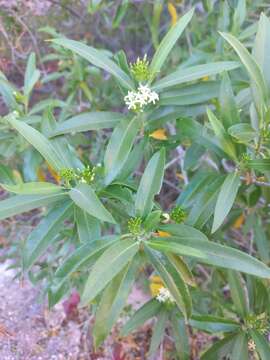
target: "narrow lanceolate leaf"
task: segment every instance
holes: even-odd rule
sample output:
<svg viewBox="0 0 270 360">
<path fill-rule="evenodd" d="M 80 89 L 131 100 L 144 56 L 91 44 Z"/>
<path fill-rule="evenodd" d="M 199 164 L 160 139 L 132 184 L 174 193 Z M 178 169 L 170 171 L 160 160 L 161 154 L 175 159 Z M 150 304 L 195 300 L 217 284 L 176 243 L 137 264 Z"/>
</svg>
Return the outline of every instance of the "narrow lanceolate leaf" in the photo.
<svg viewBox="0 0 270 360">
<path fill-rule="evenodd" d="M 8 81 L 4 74 L 0 71 L 0 93 L 6 105 L 11 109 L 16 109 L 17 105 L 14 95 L 14 91 L 16 91 L 16 90 Z"/>
<path fill-rule="evenodd" d="M 71 133 L 83 132 L 91 130 L 98 130 L 106 128 L 113 128 L 124 118 L 124 114 L 113 112 L 85 112 L 87 113 L 82 113 L 74 116 L 61 123 L 58 123 L 54 130 L 52 131 L 51 136 L 54 136 Z"/>
<path fill-rule="evenodd" d="M 154 327 L 153 328 L 152 336 L 151 340 L 150 347 L 148 354 L 149 356 L 154 355 L 156 351 L 157 351 L 160 344 L 162 343 L 166 328 L 166 323 L 168 319 L 168 312 L 167 310 L 163 308 L 157 316 L 157 319 Z"/>
<path fill-rule="evenodd" d="M 221 115 L 223 119 L 225 127 L 226 128 L 240 122 L 240 118 L 235 99 L 230 79 L 227 73 L 228 72 L 225 72 L 222 77 L 222 79 L 220 89 L 219 100 L 221 107 Z"/>
<path fill-rule="evenodd" d="M 26 241 L 23 251 L 23 266 L 25 271 L 28 271 L 32 266 L 40 257 L 47 249 L 54 240 L 60 229 L 62 225 L 63 221 L 70 217 L 72 213 L 72 202 L 69 200 L 68 202 L 53 209 L 48 214 L 35 229 L 31 233 Z"/>
<path fill-rule="evenodd" d="M 135 206 L 136 213 L 140 216 L 144 217 L 148 215 L 148 213 L 152 210 L 153 204 L 154 196 L 159 193 L 162 183 L 164 173 L 165 161 L 165 149 L 160 149 L 162 150 L 154 154 L 148 163 L 140 182 L 136 197 Z"/>
<path fill-rule="evenodd" d="M 47 195 L 17 195 L 4 200 L 0 201 L 0 220 L 19 214 L 25 212 L 29 211 L 36 208 L 46 206 L 58 202 L 62 201 L 67 198 L 67 193 L 64 192 L 55 194 L 55 193 Z"/>
<path fill-rule="evenodd" d="M 240 330 L 241 326 L 240 324 L 235 321 L 220 317 L 208 315 L 193 315 L 189 322 L 191 326 L 199 330 L 205 331 L 206 332 L 215 334 L 218 333 L 231 332 L 235 331 Z"/>
<path fill-rule="evenodd" d="M 250 330 L 250 334 L 256 345 L 256 351 L 259 353 L 261 360 L 269 360 L 270 358 L 270 348 L 269 343 L 266 339 L 264 335 L 255 330 Z"/>
<path fill-rule="evenodd" d="M 99 303 L 98 308 L 95 314 L 95 323 L 93 329 L 94 348 L 97 349 L 107 336 L 109 331 L 107 329 L 107 325 L 106 323 L 110 314 L 111 307 L 115 298 L 122 279 L 127 269 L 125 268 L 117 274 L 107 286 L 103 292 Z"/>
<path fill-rule="evenodd" d="M 24 94 L 27 98 L 29 96 L 34 86 L 39 79 L 40 75 L 40 71 L 37 69 L 36 68 L 36 57 L 34 53 L 31 53 L 28 59 L 25 73 L 24 84 Z"/>
<path fill-rule="evenodd" d="M 187 82 L 197 80 L 202 78 L 206 76 L 212 76 L 222 72 L 232 70 L 239 67 L 239 62 L 227 61 L 225 62 L 217 62 L 200 65 L 197 65 L 186 68 L 180 69 L 176 71 L 165 77 L 153 84 L 153 90 L 158 91 L 177 85 Z"/>
<path fill-rule="evenodd" d="M 235 338 L 235 339 L 232 351 L 232 359 L 237 360 L 249 360 L 248 349 L 248 343 L 247 334 L 243 332 L 240 332 Z"/>
<path fill-rule="evenodd" d="M 250 167 L 252 169 L 262 172 L 270 171 L 270 159 L 255 159 L 253 160 L 248 160 L 247 163 L 248 167 Z"/>
<path fill-rule="evenodd" d="M 15 119 L 9 118 L 8 121 L 12 127 L 14 127 L 30 144 L 36 148 L 36 149 L 44 158 L 56 171 L 60 171 L 61 169 L 65 167 L 62 162 L 60 157 L 48 139 L 38 131 L 32 127 L 21 121 Z"/>
<path fill-rule="evenodd" d="M 161 42 L 155 53 L 150 65 L 150 76 L 152 81 L 154 77 L 160 70 L 165 61 L 173 47 L 190 21 L 192 17 L 194 12 L 194 8 L 193 8 L 179 19 L 177 23 L 173 26 L 165 36 Z"/>
<path fill-rule="evenodd" d="M 221 33 L 221 34 L 226 41 L 231 45 L 238 55 L 241 61 L 245 67 L 249 75 L 252 80 L 256 85 L 257 88 L 260 92 L 264 100 L 266 100 L 268 95 L 268 91 L 264 80 L 262 72 L 260 68 L 255 60 L 248 51 L 241 43 L 239 40 L 232 35 L 227 33 Z"/>
<path fill-rule="evenodd" d="M 126 161 L 128 157 L 135 140 L 141 124 L 139 117 L 135 116 L 132 120 L 124 119 L 117 125 L 112 134 L 108 145 L 106 150 L 104 159 L 105 171 L 106 176 L 105 180 L 106 186 L 113 181 L 119 173 Z"/>
<path fill-rule="evenodd" d="M 269 67 L 270 57 L 270 21 L 268 17 L 263 13 L 261 13 L 257 32 L 253 50 L 253 55 L 261 69 L 265 81 L 269 91 L 270 91 L 270 71 Z"/>
<path fill-rule="evenodd" d="M 137 274 L 138 267 L 140 263 L 139 254 L 137 254 L 134 258 L 112 281 L 103 292 L 102 296 L 95 318 L 96 318 L 95 323 L 93 330 L 94 343 L 96 349 L 103 342 L 108 335 L 118 318 L 126 303 L 129 294 L 131 290 Z"/>
<path fill-rule="evenodd" d="M 165 253 L 170 252 L 181 255 L 188 256 L 196 259 L 200 262 L 211 265 L 224 268 L 235 270 L 260 277 L 265 278 L 270 278 L 270 270 L 266 265 L 255 258 L 247 254 L 236 249 L 218 244 L 208 241 L 196 241 L 195 239 L 189 238 L 184 239 L 174 236 L 164 238 L 154 239 L 148 242 L 148 246 L 154 249 Z"/>
<path fill-rule="evenodd" d="M 112 216 L 107 209 L 103 205 L 90 185 L 84 184 L 83 183 L 76 186 L 76 187 L 71 189 L 68 194 L 75 204 L 83 210 L 94 217 L 102 221 L 110 222 L 111 223 L 116 223 Z"/>
<path fill-rule="evenodd" d="M 152 299 L 146 303 L 140 308 L 136 311 L 134 315 L 130 318 L 124 326 L 121 331 L 121 336 L 125 336 L 134 330 L 141 326 L 148 320 L 153 317 L 157 315 L 162 307 L 162 304 L 155 299 Z"/>
<path fill-rule="evenodd" d="M 227 175 L 225 180 L 222 185 L 220 190 L 215 208 L 213 225 L 212 228 L 212 233 L 216 231 L 222 224 L 232 207 L 236 197 L 241 182 L 239 174 L 236 171 Z"/>
<path fill-rule="evenodd" d="M 181 257 L 172 253 L 168 253 L 166 254 L 168 258 L 168 259 L 170 262 L 174 267 L 179 274 L 183 279 L 185 283 L 191 286 L 196 286 L 195 280 L 192 273 L 185 262 L 184 261 Z"/>
<path fill-rule="evenodd" d="M 228 133 L 233 137 L 240 143 L 247 143 L 255 140 L 257 136 L 257 132 L 255 130 L 250 124 L 244 123 L 238 123 L 228 128 Z"/>
<path fill-rule="evenodd" d="M 119 239 L 118 237 L 114 236 L 107 236 L 109 237 L 104 237 L 89 243 L 86 243 L 78 247 L 59 267 L 55 273 L 55 286 L 60 285 L 64 283 L 69 277 L 73 272 L 77 271 L 85 266 L 89 267 L 96 262 L 99 256 L 111 245 Z"/>
<path fill-rule="evenodd" d="M 191 298 L 187 286 L 179 274 L 179 272 L 177 278 L 172 276 L 171 272 L 169 272 L 165 266 L 156 254 L 150 249 L 146 248 L 145 250 L 150 261 L 156 270 L 173 297 L 178 307 L 185 317 L 190 317 L 192 308 Z"/>
<path fill-rule="evenodd" d="M 103 52 L 92 47 L 76 41 L 64 38 L 61 38 L 52 40 L 53 43 L 57 44 L 66 48 L 74 52 L 82 57 L 94 65 L 105 70 L 110 73 L 119 80 L 122 85 L 128 89 L 132 89 L 133 85 L 132 81 L 128 75 L 113 61 L 106 55 Z"/>
<path fill-rule="evenodd" d="M 233 333 L 226 336 L 212 345 L 209 349 L 202 354 L 201 359 L 202 360 L 214 360 L 226 358 L 227 355 L 230 354 L 234 345 L 235 337 L 237 333 Z"/>
<path fill-rule="evenodd" d="M 97 261 L 93 267 L 88 278 L 83 292 L 82 299 L 82 304 L 87 304 L 93 300 L 107 285 L 111 281 L 133 258 L 139 249 L 139 243 L 129 239 L 121 240 L 108 248 L 101 256 Z"/>
<path fill-rule="evenodd" d="M 186 325 L 184 319 L 180 318 L 177 317 L 179 316 L 172 316 L 171 320 L 173 336 L 175 340 L 175 345 L 177 353 L 181 360 L 190 360 L 190 351 L 189 340 L 189 336 Z"/>
<path fill-rule="evenodd" d="M 89 242 L 94 240 L 100 238 L 101 234 L 100 223 L 98 219 L 90 215 L 86 212 L 84 211 L 80 208 L 76 206 L 74 210 L 75 214 L 75 219 L 77 227 L 79 238 L 82 243 Z"/>
<path fill-rule="evenodd" d="M 31 182 L 27 183 L 20 183 L 15 185 L 11 184 L 1 184 L 0 182 L 0 186 L 4 188 L 6 191 L 18 194 L 27 195 L 33 195 L 38 194 L 43 195 L 55 193 L 59 193 L 63 192 L 63 188 L 55 184 L 47 182 Z"/>
<path fill-rule="evenodd" d="M 237 312 L 243 319 L 249 312 L 249 305 L 248 301 L 247 290 L 244 284 L 244 282 L 241 276 L 238 272 L 233 271 L 229 271 L 228 274 L 228 280 L 230 289 L 231 297 L 235 306 Z"/>
<path fill-rule="evenodd" d="M 235 160 L 237 159 L 236 154 L 235 147 L 233 143 L 230 139 L 224 128 L 222 123 L 214 114 L 208 107 L 207 110 L 207 115 L 212 128 L 219 142 L 219 145 L 221 149 L 233 159 Z"/>
</svg>

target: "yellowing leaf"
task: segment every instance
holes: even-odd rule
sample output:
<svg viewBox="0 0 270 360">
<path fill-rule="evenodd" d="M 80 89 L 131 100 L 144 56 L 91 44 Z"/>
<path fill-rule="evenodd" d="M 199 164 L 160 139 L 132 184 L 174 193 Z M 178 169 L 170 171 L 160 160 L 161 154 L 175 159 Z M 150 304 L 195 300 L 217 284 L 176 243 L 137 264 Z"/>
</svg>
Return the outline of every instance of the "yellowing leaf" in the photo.
<svg viewBox="0 0 270 360">
<path fill-rule="evenodd" d="M 208 81 L 209 80 L 209 76 L 205 76 L 201 79 L 204 81 Z"/>
<path fill-rule="evenodd" d="M 179 180 L 184 180 L 184 176 L 180 173 L 178 171 L 176 174 L 177 178 L 181 179 Z"/>
<path fill-rule="evenodd" d="M 233 225 L 234 228 L 237 229 L 241 228 L 241 227 L 243 224 L 245 220 L 244 214 L 241 214 L 236 220 Z"/>
<path fill-rule="evenodd" d="M 59 174 L 48 164 L 48 170 L 51 176 L 54 178 L 57 183 L 60 183 L 61 178 Z"/>
<path fill-rule="evenodd" d="M 158 232 L 157 230 L 157 236 L 162 237 L 169 237 L 172 235 L 168 232 L 159 230 Z"/>
<path fill-rule="evenodd" d="M 151 137 L 158 140 L 167 140 L 168 138 L 166 134 L 166 130 L 162 128 L 155 130 L 154 132 L 149 135 Z"/>
<path fill-rule="evenodd" d="M 176 24 L 178 18 L 177 11 L 174 5 L 170 2 L 168 4 L 168 11 L 171 17 L 171 24 L 174 25 Z"/>
<path fill-rule="evenodd" d="M 164 284 L 162 280 L 159 276 L 155 275 L 150 278 L 150 289 L 152 297 L 156 297 L 158 295 L 159 291 L 163 286 L 164 288 Z"/>
<path fill-rule="evenodd" d="M 39 181 L 46 181 L 46 175 L 43 169 L 41 168 L 39 168 L 37 172 L 37 177 Z"/>
</svg>

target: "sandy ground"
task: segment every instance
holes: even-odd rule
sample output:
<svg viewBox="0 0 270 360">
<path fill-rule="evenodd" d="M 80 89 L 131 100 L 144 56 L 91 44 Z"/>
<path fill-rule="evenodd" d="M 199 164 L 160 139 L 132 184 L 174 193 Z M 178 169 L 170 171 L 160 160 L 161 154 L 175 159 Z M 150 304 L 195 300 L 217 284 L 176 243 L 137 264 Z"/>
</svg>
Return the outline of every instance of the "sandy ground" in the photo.
<svg viewBox="0 0 270 360">
<path fill-rule="evenodd" d="M 0 360 L 63 360 L 84 359 L 83 355 L 80 350 L 81 346 L 81 332 L 79 323 L 74 321 L 69 321 L 63 326 L 65 319 L 65 315 L 62 305 L 57 306 L 53 311 L 49 312 L 46 308 L 40 301 L 40 294 L 27 283 L 21 285 L 19 280 L 13 280 L 14 274 L 13 270 L 7 270 L 9 263 L 6 262 L 0 265 Z"/>
<path fill-rule="evenodd" d="M 32 286 L 28 283 L 21 284 L 19 279 L 14 279 L 15 271 L 8 269 L 10 262 L 6 261 L 0 265 L 0 360 L 124 360 L 141 360 L 146 359 L 146 354 L 149 343 L 149 332 L 144 330 L 139 332 L 133 336 L 126 339 L 117 340 L 117 330 L 108 338 L 102 349 L 97 353 L 92 352 L 91 335 L 91 316 L 85 311 L 81 311 L 70 319 L 66 316 L 62 302 L 56 306 L 50 312 L 42 301 L 42 297 L 40 291 Z M 135 309 L 148 298 L 138 289 L 134 289 L 129 298 L 129 302 Z"/>
</svg>

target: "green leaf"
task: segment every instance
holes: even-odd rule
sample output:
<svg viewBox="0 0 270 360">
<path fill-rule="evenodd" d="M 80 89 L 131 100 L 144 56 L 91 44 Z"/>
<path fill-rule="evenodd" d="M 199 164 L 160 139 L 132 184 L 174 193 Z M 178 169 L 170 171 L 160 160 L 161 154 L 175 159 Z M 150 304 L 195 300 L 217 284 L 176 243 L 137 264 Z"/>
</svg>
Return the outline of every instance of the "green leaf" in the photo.
<svg viewBox="0 0 270 360">
<path fill-rule="evenodd" d="M 209 121 L 217 138 L 218 138 L 221 149 L 233 159 L 235 160 L 237 159 L 236 154 L 235 146 L 229 138 L 224 128 L 222 123 L 216 117 L 212 111 L 208 108 L 207 109 L 207 113 Z"/>
<path fill-rule="evenodd" d="M 235 171 L 236 172 L 231 173 L 226 176 L 225 180 L 222 185 L 218 196 L 217 201 L 215 208 L 213 224 L 211 233 L 214 233 L 222 224 L 232 207 L 236 197 L 241 182 L 239 174 Z"/>
<path fill-rule="evenodd" d="M 231 61 L 225 61 L 223 62 L 216 62 L 205 64 L 200 65 L 196 65 L 189 67 L 181 69 L 175 71 L 158 81 L 153 84 L 152 88 L 156 91 L 160 91 L 166 88 L 170 87 L 191 81 L 197 80 L 202 78 L 206 76 L 212 76 L 220 73 L 224 71 L 227 71 L 235 69 L 239 67 L 239 63 Z"/>
<path fill-rule="evenodd" d="M 58 287 L 64 283 L 69 277 L 73 273 L 77 271 L 85 266 L 88 268 L 94 263 L 95 263 L 102 253 L 111 245 L 115 242 L 119 240 L 119 237 L 115 236 L 107 236 L 82 245 L 77 248 L 72 254 L 68 256 L 68 258 L 64 260 L 58 268 L 55 273 L 54 280 L 55 285 Z"/>
<path fill-rule="evenodd" d="M 15 100 L 14 93 L 16 90 L 8 81 L 4 74 L 0 71 L 0 93 L 2 96 L 5 103 L 9 109 L 16 109 L 17 107 L 16 98 Z"/>
<path fill-rule="evenodd" d="M 168 264 L 166 267 L 159 258 L 153 251 L 146 247 L 145 246 L 145 251 L 151 263 L 154 267 L 158 273 L 165 285 L 168 289 L 173 297 L 178 307 L 185 317 L 190 317 L 192 311 L 192 307 L 191 298 L 187 286 L 179 273 L 175 273 L 179 276 L 172 276 L 172 272 L 168 268 Z"/>
<path fill-rule="evenodd" d="M 160 98 L 159 105 L 164 106 L 175 105 L 179 106 L 180 105 L 187 105 L 198 104 L 203 103 L 209 100 L 218 96 L 219 89 L 220 87 L 220 83 L 216 81 L 207 81 L 196 84 L 188 85 L 172 90 L 163 92 L 160 94 Z"/>
<path fill-rule="evenodd" d="M 237 360 L 249 360 L 248 349 L 248 345 L 247 336 L 245 333 L 241 332 L 235 337 L 235 339 L 232 351 L 232 359 Z"/>
<path fill-rule="evenodd" d="M 143 226 L 146 231 L 151 231 L 156 230 L 161 218 L 162 212 L 161 210 L 155 210 L 148 215 L 143 223 Z"/>
<path fill-rule="evenodd" d="M 262 172 L 269 171 L 270 169 L 270 159 L 256 159 L 252 160 L 248 160 L 247 163 L 248 167 L 250 167 L 252 169 Z"/>
<path fill-rule="evenodd" d="M 240 30 L 245 20 L 246 16 L 246 0 L 238 0 L 237 5 L 237 6 L 235 9 L 233 17 L 233 26 L 232 28 L 234 33 L 238 33 Z"/>
<path fill-rule="evenodd" d="M 35 85 L 39 79 L 40 77 L 40 72 L 37 68 L 36 70 L 36 57 L 34 53 L 31 53 L 28 59 L 25 73 L 24 82 L 24 95 L 28 98 Z"/>
<path fill-rule="evenodd" d="M 179 274 L 183 279 L 185 283 L 191 286 L 196 286 L 196 284 L 193 276 L 191 271 L 190 270 L 187 265 L 181 257 L 172 253 L 168 253 L 166 254 L 167 256 L 169 261 L 174 267 Z"/>
<path fill-rule="evenodd" d="M 209 315 L 193 315 L 189 322 L 191 326 L 199 330 L 210 333 L 217 334 L 217 333 L 232 332 L 238 330 L 240 330 L 240 324 L 234 321 L 220 317 Z"/>
<path fill-rule="evenodd" d="M 221 108 L 221 115 L 224 121 L 225 128 L 227 128 L 232 125 L 240 122 L 240 118 L 233 91 L 230 79 L 226 71 L 222 76 L 222 80 L 220 88 L 219 100 Z"/>
<path fill-rule="evenodd" d="M 100 238 L 101 234 L 100 224 L 98 220 L 94 217 L 90 215 L 86 212 L 79 208 L 79 207 L 75 206 L 75 219 L 77 227 L 79 238 L 81 243 L 89 242 L 94 240 Z"/>
<path fill-rule="evenodd" d="M 88 61 L 94 65 L 110 73 L 119 80 L 120 83 L 126 88 L 131 90 L 133 87 L 133 83 L 129 76 L 113 61 L 106 55 L 103 52 L 92 47 L 76 41 L 64 38 L 57 39 L 53 39 L 52 42 L 74 52 Z"/>
<path fill-rule="evenodd" d="M 189 213 L 186 223 L 189 225 L 195 226 L 200 229 L 206 224 L 213 215 L 216 202 L 221 185 L 224 180 L 224 176 L 217 176 L 214 178 L 210 179 L 209 183 L 206 183 L 204 187 L 198 192 L 194 202 Z"/>
<path fill-rule="evenodd" d="M 73 204 L 70 200 L 63 205 L 58 206 L 51 210 L 48 214 L 32 232 L 27 239 L 24 246 L 23 251 L 23 265 L 24 271 L 28 271 L 33 265 L 47 249 L 51 245 L 62 226 L 64 220 L 70 217 L 72 213 L 72 208 Z"/>
<path fill-rule="evenodd" d="M 192 17 L 194 12 L 194 8 L 193 8 L 183 16 L 181 16 L 177 23 L 173 26 L 165 36 L 158 47 L 154 55 L 150 65 L 150 79 L 152 80 L 156 74 L 160 71 L 161 68 L 178 39 L 181 35 L 190 21 Z"/>
<path fill-rule="evenodd" d="M 250 334 L 256 345 L 256 351 L 259 353 L 261 360 L 269 360 L 270 356 L 270 350 L 269 341 L 268 343 L 264 335 L 260 334 L 258 331 L 254 330 L 250 330 Z"/>
<path fill-rule="evenodd" d="M 268 91 L 270 91 L 270 71 L 269 67 L 270 57 L 270 22 L 267 16 L 263 13 L 261 13 L 254 45 L 253 51 L 253 55 L 262 72 L 265 82 L 268 87 Z"/>
<path fill-rule="evenodd" d="M 166 309 L 162 309 L 157 316 L 156 322 L 154 327 L 153 328 L 152 336 L 151 340 L 150 347 L 148 354 L 148 356 L 150 356 L 154 355 L 163 339 L 164 334 L 166 329 L 166 323 L 168 319 L 168 313 Z"/>
<path fill-rule="evenodd" d="M 241 276 L 238 272 L 232 271 L 228 271 L 228 279 L 230 290 L 231 297 L 235 306 L 237 312 L 243 319 L 249 312 L 249 305 L 248 301 L 247 290 L 244 285 L 244 282 Z"/>
<path fill-rule="evenodd" d="M 7 199 L 0 201 L 0 220 L 25 212 L 29 211 L 36 208 L 46 206 L 65 199 L 68 193 L 63 192 L 59 194 L 39 195 L 19 195 L 13 196 Z"/>
<path fill-rule="evenodd" d="M 57 125 L 50 135 L 51 136 L 55 136 L 59 135 L 79 132 L 83 132 L 91 130 L 98 130 L 106 128 L 112 128 L 116 126 L 123 118 L 124 120 L 124 115 L 120 113 L 112 112 L 107 112 L 87 112 L 76 115 L 64 121 L 57 124 Z"/>
<path fill-rule="evenodd" d="M 4 184 L 0 183 L 0 184 L 6 191 L 18 194 L 27 195 L 33 195 L 38 194 L 43 195 L 55 193 L 61 193 L 63 192 L 63 188 L 55 184 L 47 182 L 30 182 L 28 183 L 22 183 L 14 185 L 12 184 Z"/>
<path fill-rule="evenodd" d="M 41 112 L 49 108 L 53 109 L 54 108 L 63 108 L 67 107 L 67 103 L 63 101 L 56 99 L 46 99 L 40 101 L 33 106 L 29 112 L 28 115 L 33 115 Z"/>
<path fill-rule="evenodd" d="M 3 164 L 0 164 L 0 183 L 11 185 L 15 183 L 15 182 L 12 170 L 10 167 Z"/>
<path fill-rule="evenodd" d="M 241 123 L 233 125 L 232 126 L 228 128 L 228 133 L 238 141 L 238 142 L 243 143 L 248 143 L 256 138 L 257 134 L 253 127 L 249 124 L 245 123 Z"/>
<path fill-rule="evenodd" d="M 125 268 L 117 274 L 106 287 L 103 293 L 96 312 L 95 317 L 95 321 L 93 329 L 94 348 L 97 349 L 105 339 L 111 329 L 108 329 L 107 323 L 111 310 L 112 305 L 116 296 L 122 280 L 128 268 Z"/>
<path fill-rule="evenodd" d="M 176 236 L 180 239 L 190 239 L 196 241 L 208 241 L 208 238 L 202 232 L 191 226 L 183 224 L 167 224 L 159 226 L 159 230 L 160 229 L 171 234 L 171 235 Z"/>
<path fill-rule="evenodd" d="M 137 272 L 140 261 L 140 259 L 135 257 L 129 265 L 116 276 L 103 292 L 101 301 L 98 308 L 95 319 L 95 324 L 93 330 L 93 335 L 96 348 L 103 342 L 108 335 L 119 316 L 122 310 L 126 303 L 129 294 L 132 288 Z"/>
<path fill-rule="evenodd" d="M 218 341 L 202 354 L 201 359 L 202 360 L 214 360 L 226 358 L 231 352 L 233 347 L 236 334 L 230 334 L 226 336 L 223 339 Z"/>
<path fill-rule="evenodd" d="M 68 194 L 75 204 L 83 210 L 92 216 L 102 221 L 110 222 L 115 224 L 115 221 L 112 216 L 104 206 L 90 185 L 82 183 L 76 186 L 76 187 L 71 189 Z"/>
<path fill-rule="evenodd" d="M 62 165 L 66 168 L 81 169 L 84 167 L 80 160 L 78 158 L 73 147 L 69 143 L 67 139 L 63 137 L 57 137 L 59 138 L 54 138 L 49 141 L 53 147 L 62 161 Z M 42 120 L 41 128 L 44 135 L 48 137 L 53 130 L 57 124 L 53 114 L 52 109 L 49 108 L 48 110 L 44 112 Z"/>
<path fill-rule="evenodd" d="M 211 242 L 202 240 L 198 241 L 193 238 L 183 238 L 175 236 L 171 236 L 171 237 L 155 239 L 148 242 L 148 246 L 154 249 L 165 253 L 170 252 L 177 254 L 194 258 L 203 263 L 219 267 L 235 270 L 260 277 L 265 278 L 270 278 L 270 269 L 263 263 L 247 254 L 236 249 Z"/>
<path fill-rule="evenodd" d="M 87 304 L 91 302 L 106 286 L 132 259 L 139 250 L 139 243 L 132 240 L 127 239 L 125 240 L 121 240 L 108 248 L 101 256 L 94 265 L 90 273 L 85 286 L 82 297 L 82 303 Z"/>
<path fill-rule="evenodd" d="M 188 332 L 184 319 L 179 319 L 178 316 L 177 316 L 173 314 L 172 318 L 171 319 L 173 336 L 175 340 L 175 347 L 179 356 L 181 360 L 190 360 L 190 355 L 189 336 Z"/>
<path fill-rule="evenodd" d="M 141 326 L 149 319 L 157 315 L 161 309 L 162 308 L 162 304 L 155 299 L 151 299 L 151 300 L 145 303 L 142 307 L 138 309 L 135 313 L 126 323 L 122 329 L 120 334 L 121 336 L 125 336 L 136 329 Z"/>
<path fill-rule="evenodd" d="M 36 148 L 36 149 L 44 158 L 56 171 L 59 171 L 66 166 L 64 166 L 60 157 L 48 139 L 38 131 L 32 127 L 21 121 L 19 121 L 13 118 L 9 118 L 8 121 L 12 127 L 13 127 L 32 145 Z"/>
<path fill-rule="evenodd" d="M 106 185 L 110 184 L 114 180 L 121 170 L 127 159 L 137 135 L 139 129 L 141 125 L 141 122 L 138 116 L 134 116 L 132 120 L 123 119 L 116 127 L 113 132 L 106 150 L 104 158 L 105 174 L 106 177 L 105 181 Z"/>
<path fill-rule="evenodd" d="M 148 215 L 152 209 L 153 205 L 154 196 L 159 193 L 160 189 L 161 189 L 164 172 L 165 162 L 165 149 L 163 148 L 158 152 L 154 154 L 148 163 L 140 182 L 136 197 L 135 208 L 137 215 L 144 217 Z"/>
<path fill-rule="evenodd" d="M 231 45 L 238 55 L 241 61 L 245 67 L 250 77 L 256 85 L 257 89 L 257 91 L 259 91 L 261 96 L 264 101 L 266 101 L 268 97 L 268 92 L 264 79 L 263 75 L 260 69 L 260 68 L 255 60 L 248 51 L 241 43 L 241 42 L 232 35 L 227 33 L 220 33 L 227 42 Z"/>
<path fill-rule="evenodd" d="M 143 138 L 140 142 L 136 143 L 131 151 L 128 156 L 118 176 L 118 179 L 122 179 L 124 180 L 128 177 L 138 168 L 141 163 L 142 159 L 144 155 L 144 149 L 146 145 L 147 139 Z"/>
<path fill-rule="evenodd" d="M 201 171 L 203 172 L 197 172 L 191 179 L 187 185 L 183 190 L 177 200 L 177 204 L 184 208 L 188 207 L 194 199 L 199 192 L 204 188 L 206 184 L 216 176 L 213 172 L 207 172 Z"/>
</svg>

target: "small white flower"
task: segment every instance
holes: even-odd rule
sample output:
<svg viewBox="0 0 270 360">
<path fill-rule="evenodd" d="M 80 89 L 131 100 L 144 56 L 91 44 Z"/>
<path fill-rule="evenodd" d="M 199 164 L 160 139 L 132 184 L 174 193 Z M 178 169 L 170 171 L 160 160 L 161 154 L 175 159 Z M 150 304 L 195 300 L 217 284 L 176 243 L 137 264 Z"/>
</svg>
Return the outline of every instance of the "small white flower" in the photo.
<svg viewBox="0 0 270 360">
<path fill-rule="evenodd" d="M 174 303 L 175 301 L 173 297 L 167 288 L 163 287 L 162 286 L 159 290 L 159 292 L 157 296 L 156 297 L 156 298 L 159 302 L 163 303 L 167 302 Z"/>
<path fill-rule="evenodd" d="M 136 109 L 142 111 L 143 107 L 151 103 L 155 104 L 159 99 L 159 95 L 156 92 L 151 90 L 148 85 L 144 85 L 140 83 L 138 88 L 137 91 L 128 91 L 128 93 L 124 98 L 124 100 L 129 109 L 136 110 Z"/>
</svg>

